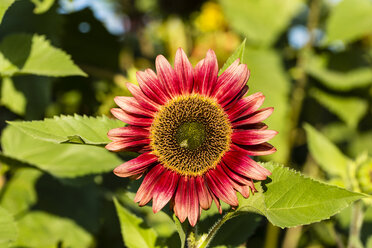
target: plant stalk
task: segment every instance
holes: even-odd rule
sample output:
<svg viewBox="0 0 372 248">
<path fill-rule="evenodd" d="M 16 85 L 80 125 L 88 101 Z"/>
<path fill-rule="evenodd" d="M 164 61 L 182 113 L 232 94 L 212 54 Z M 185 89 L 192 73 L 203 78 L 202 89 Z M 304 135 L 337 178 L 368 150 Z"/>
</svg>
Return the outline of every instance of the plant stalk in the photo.
<svg viewBox="0 0 372 248">
<path fill-rule="evenodd" d="M 363 222 L 364 213 L 363 208 L 363 202 L 360 200 L 353 204 L 352 209 L 352 218 L 350 227 L 349 232 L 349 238 L 347 248 L 357 248 L 361 247 L 360 235 Z"/>
</svg>

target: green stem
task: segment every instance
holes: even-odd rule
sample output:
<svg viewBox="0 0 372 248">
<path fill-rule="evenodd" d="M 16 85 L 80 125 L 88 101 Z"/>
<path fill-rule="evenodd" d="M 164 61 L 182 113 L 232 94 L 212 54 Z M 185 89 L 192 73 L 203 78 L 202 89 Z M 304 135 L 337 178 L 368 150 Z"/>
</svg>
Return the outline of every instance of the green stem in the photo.
<svg viewBox="0 0 372 248">
<path fill-rule="evenodd" d="M 205 237 L 201 237 L 201 239 L 199 240 L 197 248 L 204 248 L 208 247 L 209 244 L 219 229 L 225 222 L 234 217 L 240 214 L 238 213 L 240 212 L 233 211 L 231 211 L 226 214 L 211 228 L 209 232 Z"/>
<path fill-rule="evenodd" d="M 363 208 L 363 202 L 360 200 L 353 204 L 352 209 L 352 220 L 349 231 L 349 238 L 347 248 L 356 248 L 360 247 L 361 242 L 360 239 L 360 235 L 361 229 L 363 222 L 364 213 Z"/>
</svg>

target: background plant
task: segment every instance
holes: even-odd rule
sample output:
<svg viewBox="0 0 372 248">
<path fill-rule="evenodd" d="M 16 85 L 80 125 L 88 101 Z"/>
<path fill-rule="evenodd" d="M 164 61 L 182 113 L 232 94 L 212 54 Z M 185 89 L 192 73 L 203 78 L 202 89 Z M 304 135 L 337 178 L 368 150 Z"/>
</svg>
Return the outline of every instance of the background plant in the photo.
<svg viewBox="0 0 372 248">
<path fill-rule="evenodd" d="M 247 199 L 240 198 L 240 207 L 233 212 L 224 205 L 224 215 L 220 216 L 214 206 L 203 214 L 194 237 L 199 247 L 205 247 L 211 239 L 210 247 L 372 247 L 372 206 L 367 194 L 372 194 L 372 110 L 372 4 L 370 0 L 255 1 L 251 0 L 185 1 L 150 0 L 128 1 L 101 0 L 91 1 L 73 0 L 3 0 L 0 4 L 0 72 L 1 79 L 0 108 L 1 147 L 0 160 L 0 247 L 122 247 L 123 243 L 128 247 L 181 247 L 194 231 L 178 222 L 169 210 L 153 215 L 150 207 L 139 208 L 132 200 L 138 183 L 113 176 L 112 169 L 123 161 L 137 155 L 131 153 L 111 154 L 102 147 L 109 142 L 106 132 L 123 124 L 108 117 L 115 95 L 130 95 L 125 86 L 126 81 L 136 83 L 135 72 L 153 66 L 156 54 L 165 54 L 171 61 L 178 47 L 184 47 L 194 63 L 204 56 L 207 49 L 215 49 L 222 70 L 237 57 L 251 69 L 250 93 L 261 91 L 266 95 L 265 106 L 275 106 L 274 114 L 266 121 L 270 128 L 280 132 L 272 141 L 279 152 L 264 158 L 268 163 L 262 164 L 273 172 L 270 182 L 256 183 L 259 192 Z M 303 176 L 294 169 L 328 184 L 322 183 Z"/>
</svg>

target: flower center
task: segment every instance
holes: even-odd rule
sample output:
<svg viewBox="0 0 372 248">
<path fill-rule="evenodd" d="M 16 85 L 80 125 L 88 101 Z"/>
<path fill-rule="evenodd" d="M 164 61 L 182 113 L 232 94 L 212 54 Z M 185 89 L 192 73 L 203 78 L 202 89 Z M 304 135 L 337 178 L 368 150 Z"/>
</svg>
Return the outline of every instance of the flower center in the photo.
<svg viewBox="0 0 372 248">
<path fill-rule="evenodd" d="M 197 94 L 176 97 L 171 100 L 158 111 L 150 128 L 150 137 L 151 141 L 150 146 L 162 165 L 182 175 L 193 176 L 202 175 L 210 169 L 215 168 L 223 156 L 230 148 L 232 130 L 231 125 L 226 114 L 220 105 L 213 99 Z"/>
</svg>

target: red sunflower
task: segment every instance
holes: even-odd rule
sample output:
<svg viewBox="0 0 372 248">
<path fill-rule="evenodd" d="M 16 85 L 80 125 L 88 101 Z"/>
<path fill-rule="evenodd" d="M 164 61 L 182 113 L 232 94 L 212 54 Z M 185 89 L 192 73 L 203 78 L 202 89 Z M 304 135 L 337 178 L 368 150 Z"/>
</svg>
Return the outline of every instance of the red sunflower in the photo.
<svg viewBox="0 0 372 248">
<path fill-rule="evenodd" d="M 139 152 L 139 156 L 115 168 L 114 172 L 117 176 L 137 178 L 146 175 L 135 197 L 140 206 L 146 205 L 152 198 L 152 206 L 155 213 L 159 211 L 169 202 L 182 223 L 187 217 L 192 227 L 197 223 L 202 209 L 209 209 L 213 200 L 221 212 L 219 199 L 233 206 L 238 206 L 237 191 L 247 198 L 251 191 L 255 191 L 253 180 L 265 180 L 271 173 L 248 156 L 267 155 L 277 150 L 266 142 L 276 135 L 276 131 L 268 130 L 266 125 L 261 122 L 273 113 L 273 108 L 259 109 L 265 99 L 261 92 L 245 97 L 244 96 L 248 90 L 246 83 L 249 77 L 247 66 L 236 61 L 219 76 L 216 56 L 212 49 L 208 51 L 206 57 L 193 68 L 182 48 L 177 50 L 173 69 L 164 56 L 159 55 L 156 60 L 156 73 L 149 69 L 137 73 L 138 86 L 128 83 L 127 87 L 134 97 L 116 96 L 115 101 L 120 108 L 110 110 L 115 117 L 130 125 L 110 130 L 107 136 L 113 141 L 106 146 L 107 150 L 116 151 L 129 150 Z"/>
</svg>

